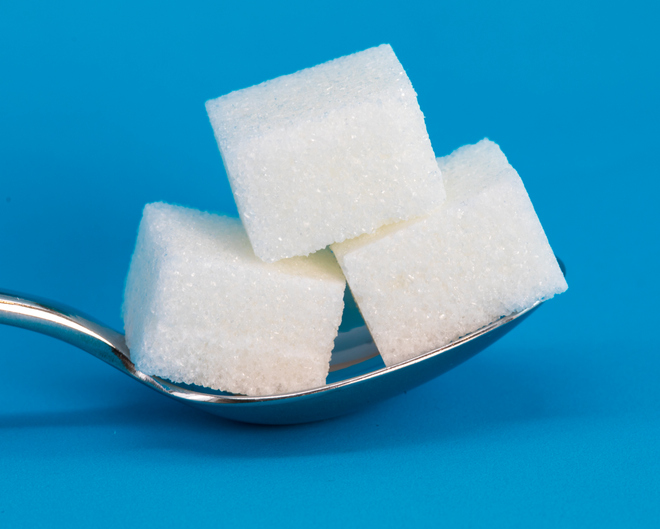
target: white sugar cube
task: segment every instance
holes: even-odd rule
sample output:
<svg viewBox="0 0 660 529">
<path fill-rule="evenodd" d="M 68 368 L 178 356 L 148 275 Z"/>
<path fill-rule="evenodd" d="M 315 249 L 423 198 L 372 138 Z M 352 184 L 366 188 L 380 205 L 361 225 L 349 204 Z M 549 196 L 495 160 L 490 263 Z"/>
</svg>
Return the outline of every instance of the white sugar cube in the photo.
<svg viewBox="0 0 660 529">
<path fill-rule="evenodd" d="M 432 214 L 417 220 L 384 227 L 374 234 L 360 237 L 331 247 L 339 261 L 356 300 L 386 364 L 392 365 L 444 345 L 506 315 L 528 308 L 538 300 L 547 299 L 566 290 L 567 285 L 520 178 L 496 144 L 486 139 L 474 145 L 465 146 L 438 161 L 443 174 L 447 196 L 446 202 Z"/>
<path fill-rule="evenodd" d="M 256 255 L 264 261 L 309 254 L 328 245 L 374 231 L 382 225 L 418 216 L 438 206 L 444 198 L 442 180 L 413 87 L 389 45 L 382 45 L 282 77 L 208 101 L 206 106 L 240 214 Z"/>
<path fill-rule="evenodd" d="M 145 207 L 127 280 L 123 312 L 127 342 L 133 361 L 142 372 L 181 382 L 250 395 L 278 394 L 320 386 L 325 383 L 332 349 L 342 315 L 345 281 L 333 255 L 326 250 L 308 257 L 299 257 L 268 264 L 255 257 L 240 220 L 156 202 Z"/>
</svg>

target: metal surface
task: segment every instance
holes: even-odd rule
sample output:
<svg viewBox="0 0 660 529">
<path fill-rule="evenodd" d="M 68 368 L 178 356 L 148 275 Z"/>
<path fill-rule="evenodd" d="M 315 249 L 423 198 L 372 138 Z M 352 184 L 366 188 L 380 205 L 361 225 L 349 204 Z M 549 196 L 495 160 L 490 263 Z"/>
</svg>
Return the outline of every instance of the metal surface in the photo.
<svg viewBox="0 0 660 529">
<path fill-rule="evenodd" d="M 333 369 L 325 386 L 289 394 L 251 397 L 218 392 L 200 387 L 177 384 L 139 372 L 132 363 L 123 335 L 68 307 L 45 300 L 30 299 L 20 294 L 0 291 L 0 323 L 19 327 L 55 337 L 82 349 L 159 392 L 213 414 L 238 421 L 267 424 L 288 424 L 315 421 L 341 415 L 404 392 L 444 373 L 480 352 L 508 332 L 539 306 L 541 302 L 526 310 L 498 320 L 446 346 L 393 366 L 385 367 L 380 356 L 374 356 L 375 346 L 365 338 L 365 330 L 355 329 L 339 338 L 333 356 L 340 359 L 333 362 Z"/>
</svg>

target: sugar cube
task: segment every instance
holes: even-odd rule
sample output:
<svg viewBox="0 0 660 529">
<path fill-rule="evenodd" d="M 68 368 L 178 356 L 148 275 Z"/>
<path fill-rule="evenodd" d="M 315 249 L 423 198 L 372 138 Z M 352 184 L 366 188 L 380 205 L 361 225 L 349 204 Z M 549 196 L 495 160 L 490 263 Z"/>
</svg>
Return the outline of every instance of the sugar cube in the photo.
<svg viewBox="0 0 660 529">
<path fill-rule="evenodd" d="M 497 145 L 486 139 L 474 145 L 465 146 L 438 161 L 443 174 L 447 198 L 446 202 L 431 214 L 418 219 L 384 227 L 374 234 L 363 236 L 331 246 L 343 270 L 355 298 L 386 364 L 392 365 L 449 343 L 493 321 L 531 306 L 538 300 L 547 299 L 567 289 L 566 283 L 521 180 Z"/>
<path fill-rule="evenodd" d="M 333 255 L 327 249 L 308 257 L 299 257 L 268 264 L 256 258 L 239 220 L 156 202 L 145 207 L 127 280 L 123 312 L 127 342 L 133 362 L 142 372 L 180 382 L 249 395 L 280 394 L 324 385 L 328 371 L 331 352 L 341 319 L 345 281 Z"/>
<path fill-rule="evenodd" d="M 374 231 L 382 225 L 410 218 L 431 211 L 445 199 L 442 180 L 413 87 L 403 68 L 389 45 L 382 45 L 229 94 L 207 102 L 206 106 L 242 221 L 257 256 L 267 262 L 298 255 L 307 255 L 328 245 Z"/>
</svg>

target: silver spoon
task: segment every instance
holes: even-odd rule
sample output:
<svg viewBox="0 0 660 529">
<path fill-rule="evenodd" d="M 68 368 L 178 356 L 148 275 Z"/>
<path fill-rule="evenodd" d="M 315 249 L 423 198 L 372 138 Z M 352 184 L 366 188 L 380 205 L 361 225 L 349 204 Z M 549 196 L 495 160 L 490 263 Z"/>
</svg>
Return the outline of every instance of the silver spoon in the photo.
<svg viewBox="0 0 660 529">
<path fill-rule="evenodd" d="M 27 329 L 54 337 L 80 348 L 155 390 L 175 399 L 213 414 L 237 421 L 266 424 L 289 424 L 315 421 L 338 416 L 407 391 L 446 372 L 480 352 L 506 334 L 526 318 L 539 306 L 540 302 L 525 310 L 500 319 L 447 345 L 393 366 L 385 367 L 365 327 L 357 327 L 338 336 L 331 364 L 331 372 L 325 386 L 287 394 L 250 397 L 211 390 L 207 388 L 174 383 L 158 377 L 147 375 L 136 369 L 132 362 L 123 335 L 68 307 L 52 302 L 0 290 L 0 323 Z"/>
</svg>

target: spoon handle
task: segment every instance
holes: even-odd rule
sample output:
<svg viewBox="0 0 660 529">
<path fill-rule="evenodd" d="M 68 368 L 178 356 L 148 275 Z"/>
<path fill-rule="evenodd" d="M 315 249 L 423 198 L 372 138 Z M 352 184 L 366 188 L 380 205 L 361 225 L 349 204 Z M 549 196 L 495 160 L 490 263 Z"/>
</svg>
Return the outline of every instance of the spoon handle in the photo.
<svg viewBox="0 0 660 529">
<path fill-rule="evenodd" d="M 87 352 L 124 372 L 134 371 L 130 358 L 130 354 L 123 335 L 97 322 L 91 318 L 71 308 L 58 303 L 0 289 L 0 323 L 30 330 L 56 338 L 75 346 Z"/>
</svg>

